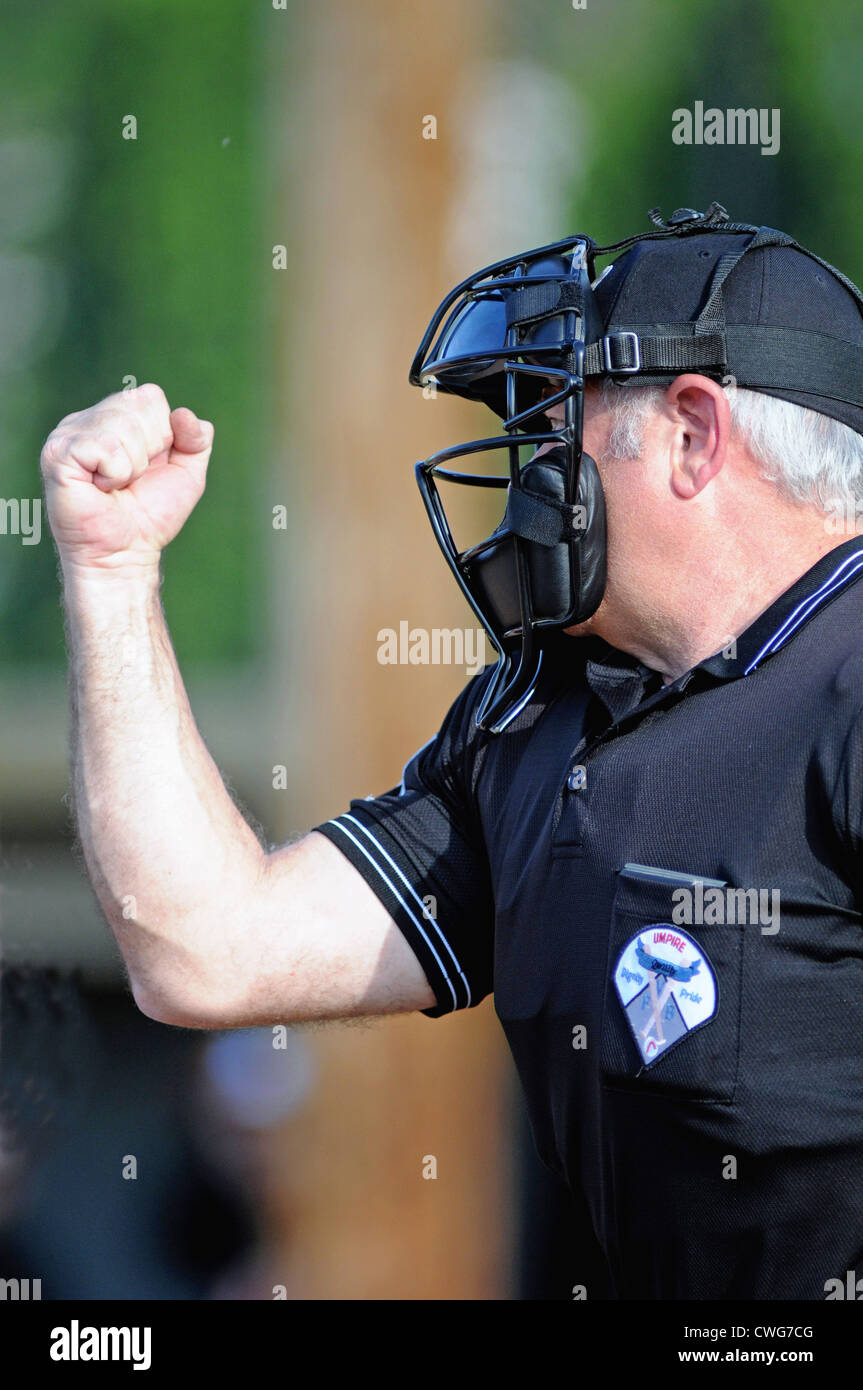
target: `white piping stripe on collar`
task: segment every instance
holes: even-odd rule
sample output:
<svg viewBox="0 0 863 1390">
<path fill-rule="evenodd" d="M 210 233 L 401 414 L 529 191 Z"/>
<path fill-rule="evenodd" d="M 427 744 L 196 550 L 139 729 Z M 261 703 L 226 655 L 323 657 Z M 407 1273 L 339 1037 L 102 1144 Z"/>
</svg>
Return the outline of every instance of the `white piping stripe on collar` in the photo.
<svg viewBox="0 0 863 1390">
<path fill-rule="evenodd" d="M 767 642 L 745 670 L 745 676 L 755 669 L 765 654 L 775 652 L 803 622 L 835 592 L 863 567 L 863 549 L 847 557 L 822 586 L 799 604 Z M 853 564 L 853 568 L 843 575 L 847 567 Z"/>
<path fill-rule="evenodd" d="M 409 903 L 403 897 L 394 883 L 381 866 L 358 839 L 344 824 L 343 820 L 349 820 L 367 835 L 381 855 L 389 861 L 425 914 L 425 906 L 399 868 L 368 830 L 351 816 L 347 814 L 341 818 L 327 822 L 340 829 L 375 869 L 416 926 L 429 948 L 451 992 L 454 1010 L 461 1007 L 458 1002 L 455 987 L 444 963 L 420 920 Z M 426 918 L 436 931 L 454 963 L 459 977 L 463 983 L 467 1000 L 466 1008 L 470 1006 L 471 994 L 468 982 L 449 944 L 434 919 Z"/>
</svg>

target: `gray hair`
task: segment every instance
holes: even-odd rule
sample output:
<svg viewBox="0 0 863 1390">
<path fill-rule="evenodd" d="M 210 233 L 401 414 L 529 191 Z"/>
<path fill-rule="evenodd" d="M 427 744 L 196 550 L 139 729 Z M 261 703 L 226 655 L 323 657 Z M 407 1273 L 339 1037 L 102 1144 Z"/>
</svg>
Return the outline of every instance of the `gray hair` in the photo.
<svg viewBox="0 0 863 1390">
<path fill-rule="evenodd" d="M 863 436 L 834 418 L 802 406 L 730 383 L 723 387 L 729 399 L 732 427 L 758 464 L 763 478 L 774 484 L 788 498 L 826 513 L 840 514 L 852 518 L 863 511 Z M 647 417 L 659 404 L 665 387 L 619 387 L 605 380 L 600 388 L 602 406 L 612 414 L 613 423 L 608 446 L 613 457 L 634 458 L 641 454 Z"/>
</svg>

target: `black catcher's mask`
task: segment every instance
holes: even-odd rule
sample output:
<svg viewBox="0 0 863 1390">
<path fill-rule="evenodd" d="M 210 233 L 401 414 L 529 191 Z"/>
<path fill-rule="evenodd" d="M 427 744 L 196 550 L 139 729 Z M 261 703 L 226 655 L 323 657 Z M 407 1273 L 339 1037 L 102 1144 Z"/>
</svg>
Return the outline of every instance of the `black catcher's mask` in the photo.
<svg viewBox="0 0 863 1390">
<path fill-rule="evenodd" d="M 503 419 L 503 433 L 443 449 L 416 465 L 417 480 L 437 541 L 464 595 L 498 653 L 498 663 L 475 718 L 480 729 L 499 734 L 531 698 L 540 668 L 544 634 L 586 621 L 600 605 L 606 582 L 606 531 L 604 497 L 595 461 L 582 451 L 584 381 L 609 379 L 621 386 L 666 383 L 688 370 L 722 380 L 732 372 L 738 384 L 809 405 L 863 430 L 863 299 L 850 281 L 784 233 L 730 220 L 724 208 L 714 202 L 704 214 L 681 208 L 666 221 L 652 210 L 653 229 L 603 248 L 583 234 L 486 266 L 451 290 L 433 315 L 411 365 L 410 383 L 484 403 Z M 508 490 L 502 523 L 483 541 L 459 551 L 439 491 L 438 482 Z M 449 465 L 470 455 L 480 465 L 504 450 L 506 471 L 469 474 Z M 778 271 L 770 298 L 779 320 L 772 323 L 759 296 L 771 255 Z M 597 279 L 594 262 L 598 256 L 626 252 Z M 822 268 L 828 270 L 833 319 L 824 332 L 826 281 Z M 556 429 L 545 414 L 563 402 L 564 422 Z M 726 287 L 729 274 L 743 258 L 747 263 Z"/>
<path fill-rule="evenodd" d="M 480 727 L 498 733 L 529 699 L 541 661 L 541 630 L 565 627 L 587 619 L 597 608 L 605 587 L 605 515 L 603 493 L 594 461 L 582 452 L 583 360 L 585 346 L 601 337 L 602 325 L 592 292 L 594 242 L 581 235 L 495 264 L 456 286 L 436 310 L 411 367 L 410 382 L 485 403 L 502 418 L 505 433 L 442 450 L 416 466 L 417 481 L 438 542 L 464 594 L 498 652 L 499 663 L 476 718 Z M 505 518 L 489 538 L 461 552 L 457 549 L 436 482 L 441 479 L 467 485 L 508 489 Z M 505 448 L 509 471 L 495 475 L 460 472 L 448 466 L 454 459 Z M 553 430 L 544 413 L 565 402 L 565 424 Z M 521 448 L 556 444 L 534 460 L 522 461 Z"/>
</svg>

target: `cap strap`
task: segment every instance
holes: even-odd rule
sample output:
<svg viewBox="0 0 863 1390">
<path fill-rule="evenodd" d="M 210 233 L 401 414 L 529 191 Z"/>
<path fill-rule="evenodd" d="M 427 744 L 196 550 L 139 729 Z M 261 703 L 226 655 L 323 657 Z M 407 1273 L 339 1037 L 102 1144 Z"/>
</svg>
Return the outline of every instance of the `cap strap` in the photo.
<svg viewBox="0 0 863 1390">
<path fill-rule="evenodd" d="M 645 335 L 620 329 L 585 347 L 583 371 L 586 376 L 607 375 L 630 375 L 640 373 L 712 369 L 723 372 L 727 364 L 725 338 L 722 333 L 695 335 L 691 334 Z"/>
<path fill-rule="evenodd" d="M 725 331 L 725 319 L 722 289 L 725 280 L 741 258 L 753 250 L 770 245 L 796 246 L 794 240 L 786 234 L 767 227 L 761 227 L 745 246 L 737 251 L 723 254 L 716 264 L 710 284 L 707 300 L 696 321 L 695 332 L 700 335 Z"/>
<path fill-rule="evenodd" d="M 688 370 L 732 373 L 739 386 L 783 389 L 843 401 L 863 407 L 863 347 L 808 330 L 731 324 L 723 334 L 677 335 L 651 335 L 625 329 L 606 336 L 585 349 L 584 370 L 585 376 L 642 376 L 675 374 Z"/>
</svg>

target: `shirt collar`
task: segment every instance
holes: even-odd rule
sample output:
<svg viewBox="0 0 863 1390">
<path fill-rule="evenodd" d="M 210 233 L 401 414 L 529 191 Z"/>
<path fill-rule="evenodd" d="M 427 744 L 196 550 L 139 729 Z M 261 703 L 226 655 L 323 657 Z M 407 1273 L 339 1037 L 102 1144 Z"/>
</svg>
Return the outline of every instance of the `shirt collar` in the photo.
<svg viewBox="0 0 863 1390">
<path fill-rule="evenodd" d="M 654 700 L 664 692 L 684 689 L 700 671 L 715 679 L 729 680 L 750 674 L 791 639 L 814 616 L 847 587 L 863 577 L 863 536 L 857 536 L 831 550 L 787 589 L 738 637 L 667 686 L 663 686 L 659 675 L 632 655 L 613 647 L 597 635 L 578 639 L 584 661 L 584 672 L 591 689 L 602 700 L 614 720 L 620 719 L 625 711 L 648 699 Z M 561 649 L 570 656 L 569 644 L 573 639 L 562 633 L 555 633 L 566 646 Z"/>
<path fill-rule="evenodd" d="M 863 576 L 863 536 L 857 536 L 831 550 L 784 592 L 739 636 L 718 652 L 695 667 L 723 680 L 748 675 L 783 646 L 813 617 L 832 601 L 837 595 Z"/>
<path fill-rule="evenodd" d="M 600 637 L 587 639 L 588 646 L 585 655 L 585 676 L 591 689 L 601 700 L 612 719 L 616 721 L 644 699 L 648 692 L 662 682 L 660 676 L 633 656 L 612 647 Z"/>
</svg>

